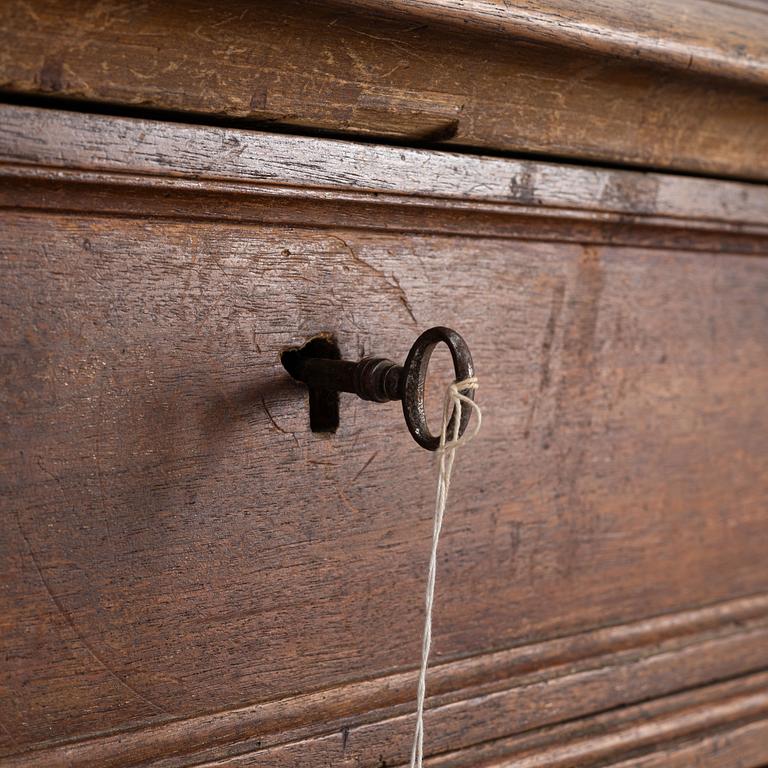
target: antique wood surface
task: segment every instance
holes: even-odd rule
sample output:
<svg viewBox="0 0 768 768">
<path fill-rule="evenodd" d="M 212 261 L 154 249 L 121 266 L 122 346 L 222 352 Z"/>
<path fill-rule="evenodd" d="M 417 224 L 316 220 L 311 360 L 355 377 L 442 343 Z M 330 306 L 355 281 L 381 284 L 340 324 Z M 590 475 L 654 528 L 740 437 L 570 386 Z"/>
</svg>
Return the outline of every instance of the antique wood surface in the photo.
<svg viewBox="0 0 768 768">
<path fill-rule="evenodd" d="M 764 664 L 768 627 L 765 598 L 748 598 L 712 607 L 579 634 L 438 665 L 430 679 L 431 706 L 428 713 L 430 752 L 453 753 L 459 763 L 471 763 L 527 749 L 551 748 L 596 730 L 590 713 L 735 676 Z M 210 760 L 230 759 L 259 765 L 332 764 L 353 761 L 363 765 L 396 764 L 407 761 L 416 672 L 406 672 L 270 702 L 181 719 L 172 719 L 21 754 L 2 761 L 4 768 L 52 768 L 65 764 L 88 768 L 137 765 L 154 761 L 162 765 L 194 765 Z M 765 674 L 741 679 L 694 697 L 699 715 L 692 723 L 662 720 L 637 734 L 634 728 L 650 715 L 644 705 L 617 719 L 622 736 L 612 738 L 611 748 L 619 755 L 637 750 L 640 737 L 646 746 L 767 717 Z M 534 745 L 528 737 L 501 739 L 505 733 L 535 730 Z M 737 694 L 747 697 L 723 711 L 713 708 Z M 560 722 L 578 718 L 579 728 L 553 727 Z M 615 723 L 614 715 L 596 721 Z M 588 755 L 596 747 L 588 740 Z"/>
<path fill-rule="evenodd" d="M 407 761 L 434 477 L 432 457 L 414 446 L 398 408 L 343 399 L 340 429 L 333 437 L 309 432 L 305 392 L 282 371 L 278 352 L 319 332 L 333 332 L 344 354 L 383 353 L 400 359 L 421 329 L 443 322 L 465 334 L 477 363 L 485 421 L 481 438 L 460 457 L 441 553 L 426 745 L 435 765 L 589 765 L 597 761 L 647 767 L 696 760 L 709 767 L 767 762 L 768 570 L 765 559 L 768 489 L 768 332 L 766 238 L 768 191 L 758 185 L 564 166 L 5 106 L 0 111 L 0 310 L 2 318 L 2 514 L 0 518 L 0 746 L 3 766 L 397 765 Z"/>
<path fill-rule="evenodd" d="M 639 768 L 653 766 L 701 766 L 705 767 L 760 766 L 768 755 L 768 723 L 765 719 L 768 709 L 765 674 L 727 683 L 674 696 L 515 738 L 477 746 L 473 749 L 441 756 L 429 762 L 441 768 L 481 765 L 496 768 L 574 768 L 603 765 Z"/>
<path fill-rule="evenodd" d="M 341 206 L 363 202 L 387 209 L 377 218 L 376 229 L 385 225 L 398 201 L 408 208 L 448 209 L 453 216 L 464 211 L 470 216 L 486 213 L 522 215 L 621 224 L 628 239 L 636 235 L 629 223 L 729 234 L 768 235 L 768 187 L 755 184 L 708 180 L 657 173 L 643 173 L 371 145 L 332 140 L 113 117 L 3 105 L 0 129 L 4 177 L 43 178 L 53 196 L 66 181 L 99 181 L 103 187 L 123 182 L 127 187 L 154 188 L 156 197 L 191 191 L 198 196 L 209 191 L 251 198 L 268 195 L 282 202 L 289 196 L 306 205 L 318 200 L 331 200 Z M 198 206 L 197 218 L 206 216 L 205 206 Z M 69 205 L 77 206 L 76 196 L 68 195 Z M 281 210 L 273 210 L 264 216 L 278 217 Z M 495 228 L 485 235 L 497 235 Z"/>
<path fill-rule="evenodd" d="M 502 0 L 341 0 L 341 4 L 363 8 L 379 14 L 388 14 L 434 23 L 448 24 L 533 40 L 547 44 L 555 43 L 581 50 L 658 64 L 666 68 L 679 68 L 685 71 L 752 81 L 762 85 L 768 85 L 768 40 L 765 34 L 768 17 L 765 2 L 744 3 L 713 0 L 649 0 L 640 5 L 630 0 L 601 0 L 586 5 L 578 0 L 517 0 L 513 3 Z"/>
<path fill-rule="evenodd" d="M 0 5 L 4 44 L 0 49 L 0 90 L 26 98 L 63 97 L 84 103 L 176 111 L 198 121 L 224 119 L 389 138 L 407 142 L 422 141 L 666 168 L 755 179 L 768 179 L 768 133 L 767 66 L 768 13 L 745 5 L 736 8 L 703 0 L 696 2 L 599 3 L 586 10 L 576 2 L 503 4 L 484 0 L 318 2 L 225 0 L 215 4 L 200 0 L 151 1 L 134 4 L 108 0 L 95 4 L 87 0 L 8 0 Z"/>
</svg>

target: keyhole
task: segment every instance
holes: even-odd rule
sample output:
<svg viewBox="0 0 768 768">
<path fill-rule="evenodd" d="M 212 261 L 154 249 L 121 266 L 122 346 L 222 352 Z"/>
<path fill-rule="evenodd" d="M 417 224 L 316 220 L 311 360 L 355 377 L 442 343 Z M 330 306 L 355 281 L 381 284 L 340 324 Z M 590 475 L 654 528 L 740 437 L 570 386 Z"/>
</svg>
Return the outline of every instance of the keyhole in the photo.
<svg viewBox="0 0 768 768">
<path fill-rule="evenodd" d="M 309 410 L 310 428 L 312 432 L 321 433 L 335 433 L 339 425 L 339 395 L 338 391 L 315 388 L 309 388 Z M 341 359 L 340 351 L 335 339 L 331 334 L 323 334 L 314 337 L 301 347 L 287 349 L 282 352 L 280 358 L 283 365 L 290 375 L 296 378 L 296 371 L 303 359 L 310 358 Z"/>
</svg>

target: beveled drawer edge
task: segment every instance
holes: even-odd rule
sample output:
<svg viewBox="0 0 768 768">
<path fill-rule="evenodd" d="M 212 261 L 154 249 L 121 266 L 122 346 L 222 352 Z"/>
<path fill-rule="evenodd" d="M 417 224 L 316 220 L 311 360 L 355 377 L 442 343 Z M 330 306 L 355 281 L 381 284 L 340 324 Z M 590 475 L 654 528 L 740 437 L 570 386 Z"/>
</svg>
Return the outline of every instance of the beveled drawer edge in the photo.
<svg viewBox="0 0 768 768">
<path fill-rule="evenodd" d="M 79 113 L 0 104 L 0 165 L 32 165 L 53 169 L 123 173 L 209 181 L 254 183 L 282 188 L 393 195 L 496 204 L 533 209 L 575 210 L 626 216 L 677 219 L 679 224 L 696 220 L 763 227 L 768 224 L 768 186 L 740 182 L 509 159 L 296 136 Z"/>
<path fill-rule="evenodd" d="M 430 671 L 427 725 L 430 735 L 429 754 L 507 737 L 685 689 L 768 668 L 768 597 L 765 593 L 704 607 L 438 664 Z M 4 768 L 48 768 L 65 764 L 121 768 L 146 763 L 168 766 L 186 766 L 217 758 L 260 754 L 286 766 L 295 764 L 297 754 L 317 762 L 356 756 L 367 766 L 371 755 L 382 744 L 390 745 L 392 752 L 383 758 L 388 766 L 407 759 L 416 673 L 411 670 L 290 698 L 179 720 L 156 720 L 144 726 L 36 749 L 0 760 Z M 498 722 L 506 723 L 506 732 L 499 733 Z"/>
<path fill-rule="evenodd" d="M 501 739 L 439 756 L 427 762 L 431 768 L 460 768 L 481 764 L 488 768 L 573 768 L 598 765 L 619 768 L 687 768 L 691 766 L 719 768 L 736 765 L 746 768 L 762 766 L 768 755 L 768 672 L 682 693 L 509 739 Z"/>
<path fill-rule="evenodd" d="M 8 164 L 0 166 L 0 209 L 51 214 L 163 219 L 187 222 L 211 222 L 342 230 L 367 230 L 397 233 L 605 245 L 625 245 L 640 248 L 713 252 L 761 256 L 767 255 L 768 225 L 743 224 L 709 220 L 643 216 L 596 211 L 363 192 L 284 187 L 246 182 L 227 182 L 99 171 L 83 171 Z"/>
</svg>

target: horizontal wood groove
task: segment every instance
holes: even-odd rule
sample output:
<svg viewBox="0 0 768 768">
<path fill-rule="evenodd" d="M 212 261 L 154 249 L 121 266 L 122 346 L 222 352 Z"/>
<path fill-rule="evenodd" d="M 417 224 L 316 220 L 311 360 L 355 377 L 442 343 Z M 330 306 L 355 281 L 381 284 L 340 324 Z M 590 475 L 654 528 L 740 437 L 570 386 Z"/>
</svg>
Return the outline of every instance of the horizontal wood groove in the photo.
<svg viewBox="0 0 768 768">
<path fill-rule="evenodd" d="M 373 187 L 361 190 L 276 182 L 206 178 L 196 174 L 193 179 L 176 176 L 176 170 L 169 168 L 166 175 L 125 171 L 86 171 L 10 163 L 0 166 L 0 176 L 14 182 L 42 182 L 63 185 L 70 184 L 133 187 L 162 191 L 183 191 L 195 193 L 227 193 L 244 196 L 269 196 L 277 198 L 312 198 L 353 203 L 364 202 L 384 206 L 400 205 L 503 214 L 550 216 L 569 218 L 581 216 L 596 220 L 617 221 L 627 224 L 635 220 L 674 226 L 768 234 L 768 227 L 763 221 L 742 219 L 723 210 L 697 214 L 693 212 L 635 211 L 624 205 L 612 206 L 603 201 L 575 200 L 569 205 L 535 199 L 527 202 L 475 199 L 470 196 L 458 199 L 445 195 L 394 191 L 380 192 Z M 614 171 L 602 171 L 608 175 Z"/>
<path fill-rule="evenodd" d="M 695 765 L 700 767 L 737 765 L 748 768 L 762 765 L 768 754 L 768 695 L 768 672 L 673 696 L 551 728 L 513 739 L 504 739 L 428 760 L 426 764 L 435 768 L 457 768 L 481 764 L 489 768 L 576 768 L 581 766 L 610 765 L 625 768 L 647 766 Z M 739 757 L 738 762 L 721 761 L 721 752 L 734 748 L 729 758 Z"/>
<path fill-rule="evenodd" d="M 388 14 L 425 23 L 449 25 L 552 45 L 556 45 L 679 69 L 686 72 L 720 76 L 758 84 L 768 84 L 768 50 L 762 33 L 766 26 L 765 10 L 728 6 L 705 0 L 695 5 L 691 4 L 651 0 L 643 4 L 643 15 L 637 14 L 637 6 L 630 0 L 594 5 L 590 11 L 577 1 L 550 0 L 546 2 L 527 0 L 513 4 L 496 0 L 347 0 L 341 4 L 381 14 Z"/>
<path fill-rule="evenodd" d="M 591 242 L 712 251 L 714 237 L 720 250 L 738 253 L 764 255 L 768 226 L 755 223 L 736 223 L 713 219 L 686 219 L 669 216 L 632 215 L 619 212 L 587 209 L 454 200 L 446 198 L 302 188 L 245 182 L 225 182 L 109 172 L 86 172 L 16 165 L 0 166 L 0 208 L 79 213 L 99 213 L 160 218 L 291 224 L 327 228 L 329 207 L 337 213 L 334 225 L 360 229 L 465 235 L 509 239 L 534 239 L 542 241 Z"/>
<path fill-rule="evenodd" d="M 764 768 L 767 757 L 766 746 L 768 742 L 768 720 L 763 719 L 725 729 L 720 729 L 711 734 L 667 745 L 664 748 L 613 764 L 614 768 L 690 768 L 693 764 L 699 768 L 729 768 L 736 765 L 746 768 Z"/>
<path fill-rule="evenodd" d="M 768 667 L 768 595 L 756 595 L 705 607 L 435 665 L 430 673 L 427 717 L 431 755 L 446 750 L 440 744 L 465 747 L 647 699 Z M 416 675 L 412 670 L 376 679 L 223 712 L 152 724 L 138 730 L 113 733 L 27 752 L 0 761 L 4 768 L 48 768 L 62 764 L 111 768 L 140 765 L 187 766 L 215 758 L 262 755 L 265 765 L 290 765 L 297 759 L 312 761 L 355 754 L 361 765 L 378 765 L 373 751 L 383 743 L 393 745 L 386 764 L 406 760 Z M 506 723 L 507 733 L 498 734 L 499 722 Z M 452 731 L 461 722 L 461 735 Z"/>
</svg>

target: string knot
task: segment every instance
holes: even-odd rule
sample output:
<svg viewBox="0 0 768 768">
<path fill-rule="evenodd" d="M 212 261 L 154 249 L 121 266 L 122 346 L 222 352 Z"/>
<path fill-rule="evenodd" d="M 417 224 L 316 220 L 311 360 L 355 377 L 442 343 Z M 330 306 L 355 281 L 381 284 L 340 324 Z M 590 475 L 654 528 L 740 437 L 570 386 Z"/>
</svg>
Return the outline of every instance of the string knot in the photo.
<svg viewBox="0 0 768 768">
<path fill-rule="evenodd" d="M 460 381 L 454 381 L 447 389 L 444 400 L 443 417 L 443 426 L 440 437 L 439 453 L 443 454 L 447 451 L 452 451 L 460 446 L 469 442 L 476 436 L 480 428 L 482 420 L 481 410 L 474 400 L 464 393 L 477 390 L 479 386 L 477 377 L 473 376 Z M 462 404 L 468 404 L 473 410 L 476 418 L 471 432 L 465 431 L 463 435 L 459 436 L 459 431 L 462 418 Z M 447 433 L 452 415 L 455 416 L 453 426 L 451 438 L 448 439 Z"/>
</svg>

